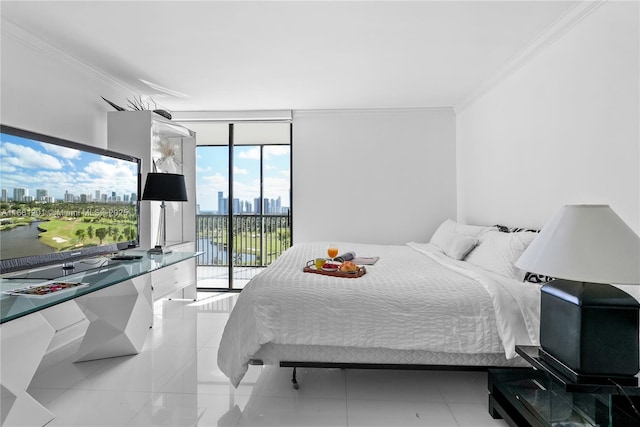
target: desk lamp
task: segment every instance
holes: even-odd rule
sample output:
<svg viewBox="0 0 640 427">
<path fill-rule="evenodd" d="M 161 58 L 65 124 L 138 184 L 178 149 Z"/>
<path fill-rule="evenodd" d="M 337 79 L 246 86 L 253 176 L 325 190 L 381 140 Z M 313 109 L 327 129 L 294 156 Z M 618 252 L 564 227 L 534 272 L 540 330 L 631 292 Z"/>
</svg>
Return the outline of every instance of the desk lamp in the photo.
<svg viewBox="0 0 640 427">
<path fill-rule="evenodd" d="M 636 375 L 639 369 L 639 303 L 635 298 L 613 285 L 640 285 L 640 237 L 607 205 L 567 205 L 557 211 L 514 265 L 520 269 L 556 278 L 541 288 L 540 326 L 540 359 L 575 382 L 606 384 L 612 381 L 627 385 L 637 385 Z"/>
<path fill-rule="evenodd" d="M 177 174 L 151 172 L 147 174 L 142 200 L 148 200 L 161 201 L 161 214 L 158 232 L 157 242 L 154 248 L 149 249 L 147 253 L 154 254 L 166 254 L 171 253 L 171 249 L 166 246 L 166 208 L 165 201 L 187 201 L 187 194 L 185 184 L 184 176 Z"/>
</svg>

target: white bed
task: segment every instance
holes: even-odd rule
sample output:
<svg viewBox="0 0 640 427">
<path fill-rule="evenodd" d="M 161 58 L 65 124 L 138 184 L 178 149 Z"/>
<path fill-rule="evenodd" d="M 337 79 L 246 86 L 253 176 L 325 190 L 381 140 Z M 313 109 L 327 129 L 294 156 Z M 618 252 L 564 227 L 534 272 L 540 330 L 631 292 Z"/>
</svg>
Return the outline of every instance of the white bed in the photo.
<svg viewBox="0 0 640 427">
<path fill-rule="evenodd" d="M 368 273 L 358 278 L 341 278 L 302 272 L 306 262 L 325 254 L 326 243 L 295 244 L 249 283 L 240 294 L 223 333 L 218 354 L 218 365 L 234 386 L 238 385 L 252 360 L 289 366 L 288 362 L 309 362 L 316 365 L 350 364 L 395 365 L 501 366 L 519 364 L 514 345 L 538 345 L 539 286 L 500 274 L 473 263 L 452 258 L 433 243 L 410 243 L 398 246 L 339 243 L 341 251 L 355 251 L 358 256 L 379 256 L 377 263 L 366 267 Z M 495 263 L 495 256 L 502 256 L 488 239 L 484 243 L 480 237 L 480 246 L 491 255 L 489 264 Z M 469 257 L 477 261 L 487 257 L 478 251 L 479 256 Z"/>
</svg>

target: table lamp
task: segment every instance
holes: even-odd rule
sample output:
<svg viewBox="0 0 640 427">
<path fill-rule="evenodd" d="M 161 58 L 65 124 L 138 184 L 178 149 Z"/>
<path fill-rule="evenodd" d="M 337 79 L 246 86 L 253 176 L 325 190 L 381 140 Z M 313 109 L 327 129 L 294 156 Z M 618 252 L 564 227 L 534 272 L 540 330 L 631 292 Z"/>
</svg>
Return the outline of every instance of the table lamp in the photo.
<svg viewBox="0 0 640 427">
<path fill-rule="evenodd" d="M 148 200 L 161 201 L 161 216 L 158 231 L 157 242 L 154 248 L 149 249 L 147 253 L 156 254 L 166 254 L 171 253 L 171 249 L 166 246 L 166 208 L 165 201 L 187 201 L 187 194 L 185 184 L 184 176 L 177 174 L 151 172 L 147 174 L 142 200 Z"/>
<path fill-rule="evenodd" d="M 610 380 L 625 385 L 637 385 L 636 375 L 639 369 L 639 303 L 635 298 L 613 285 L 640 285 L 640 237 L 607 205 L 567 205 L 558 210 L 515 263 L 519 269 L 556 278 L 541 287 L 540 328 L 540 359 L 577 383 L 611 384 Z"/>
</svg>

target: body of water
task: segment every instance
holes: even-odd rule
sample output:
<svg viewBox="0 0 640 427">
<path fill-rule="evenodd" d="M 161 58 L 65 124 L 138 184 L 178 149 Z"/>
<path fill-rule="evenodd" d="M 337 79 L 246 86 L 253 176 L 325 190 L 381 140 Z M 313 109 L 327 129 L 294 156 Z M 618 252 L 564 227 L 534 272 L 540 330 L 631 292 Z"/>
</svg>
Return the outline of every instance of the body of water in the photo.
<svg viewBox="0 0 640 427">
<path fill-rule="evenodd" d="M 197 250 L 205 253 L 198 257 L 200 265 L 228 265 L 228 254 L 226 248 L 217 246 L 208 239 L 200 238 L 197 243 Z M 253 265 L 256 261 L 256 256 L 253 254 L 235 254 L 240 257 L 240 260 L 236 259 L 234 263 L 248 264 Z"/>
<path fill-rule="evenodd" d="M 33 223 L 4 230 L 0 232 L 0 258 L 5 259 L 16 258 L 25 256 L 46 254 L 55 252 L 55 249 L 41 243 L 38 238 L 40 233 L 38 229 L 38 221 Z"/>
</svg>

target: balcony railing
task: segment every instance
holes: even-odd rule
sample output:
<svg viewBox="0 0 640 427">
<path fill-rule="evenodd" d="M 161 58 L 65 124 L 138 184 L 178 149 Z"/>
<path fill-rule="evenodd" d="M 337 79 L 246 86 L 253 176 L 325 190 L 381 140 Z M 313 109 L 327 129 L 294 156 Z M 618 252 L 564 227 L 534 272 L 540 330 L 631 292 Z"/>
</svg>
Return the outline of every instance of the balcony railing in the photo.
<svg viewBox="0 0 640 427">
<path fill-rule="evenodd" d="M 233 266 L 244 267 L 266 267 L 291 245 L 290 219 L 288 215 L 264 214 L 249 214 L 233 215 L 232 219 L 233 245 L 231 255 L 228 250 L 229 228 L 229 215 L 196 215 L 196 250 L 205 252 L 197 258 L 198 266 L 228 266 L 230 257 L 233 261 Z"/>
</svg>

